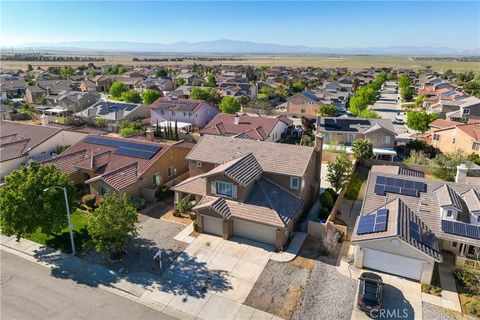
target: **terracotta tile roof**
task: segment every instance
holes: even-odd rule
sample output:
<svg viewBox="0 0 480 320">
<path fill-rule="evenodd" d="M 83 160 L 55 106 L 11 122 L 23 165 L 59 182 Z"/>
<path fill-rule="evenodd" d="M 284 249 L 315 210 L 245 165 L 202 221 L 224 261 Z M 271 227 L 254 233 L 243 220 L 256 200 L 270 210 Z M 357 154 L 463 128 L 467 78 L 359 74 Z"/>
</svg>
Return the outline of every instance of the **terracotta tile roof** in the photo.
<svg viewBox="0 0 480 320">
<path fill-rule="evenodd" d="M 189 194 L 201 195 L 205 195 L 206 193 L 206 180 L 203 175 L 199 175 L 197 176 L 191 177 L 178 184 L 171 188 L 174 191 L 176 191 Z"/>
<path fill-rule="evenodd" d="M 454 127 L 454 126 L 462 124 L 461 122 L 450 121 L 443 119 L 437 119 L 435 120 L 429 124 L 430 127 L 439 128 Z"/>
<path fill-rule="evenodd" d="M 10 142 L 0 144 L 0 162 L 2 162 L 17 158 L 24 156 L 28 154 L 28 150 L 26 147 L 30 140 L 31 139 L 26 139 L 22 140 Z"/>
<path fill-rule="evenodd" d="M 181 99 L 172 99 L 168 97 L 160 97 L 153 103 L 150 106 L 151 109 L 160 109 L 167 110 L 180 111 L 195 112 L 199 108 L 204 105 L 208 103 L 203 100 Z"/>
<path fill-rule="evenodd" d="M 120 190 L 138 181 L 140 177 L 138 173 L 138 162 L 133 162 L 117 169 L 103 174 L 86 181 L 85 183 L 89 184 L 90 183 L 99 180 L 103 180 L 103 181 L 117 190 Z"/>
<path fill-rule="evenodd" d="M 58 157 L 41 163 L 50 163 L 56 165 L 62 170 L 70 174 L 77 171 L 80 168 L 91 169 L 102 177 L 109 177 L 103 180 L 115 188 L 119 187 L 124 188 L 126 182 L 133 183 L 137 180 L 132 179 L 133 170 L 129 166 L 135 164 L 135 174 L 139 177 L 163 156 L 174 144 L 163 144 L 145 141 L 135 141 L 138 143 L 152 145 L 162 147 L 151 159 L 140 158 L 114 153 L 118 148 L 114 146 L 103 145 L 86 142 L 88 136 L 66 150 Z M 103 136 L 104 139 L 127 141 L 132 141 L 132 139 L 109 137 Z M 116 172 L 119 170 L 118 174 L 108 175 L 109 173 Z M 128 179 L 125 179 L 123 172 L 127 174 Z M 130 168 L 126 173 L 126 167 Z"/>
<path fill-rule="evenodd" d="M 246 114 L 239 114 L 239 123 L 235 125 L 235 119 L 236 115 L 222 113 L 218 113 L 204 128 L 200 130 L 200 134 L 225 135 L 234 135 L 242 133 L 254 132 L 250 136 L 258 140 L 264 140 L 269 137 L 272 131 L 279 122 L 282 122 L 288 125 L 292 124 L 291 120 L 285 117 L 276 117 L 278 118 L 259 116 L 261 117 L 250 116 Z"/>
<path fill-rule="evenodd" d="M 258 141 L 228 137 L 211 135 L 206 135 L 201 138 L 197 144 L 187 156 L 188 160 L 198 161 L 216 164 L 221 164 L 249 153 L 253 154 L 260 165 L 265 172 L 269 172 L 300 177 L 304 176 L 311 159 L 316 155 L 313 147 L 309 147 L 262 141 Z"/>
</svg>

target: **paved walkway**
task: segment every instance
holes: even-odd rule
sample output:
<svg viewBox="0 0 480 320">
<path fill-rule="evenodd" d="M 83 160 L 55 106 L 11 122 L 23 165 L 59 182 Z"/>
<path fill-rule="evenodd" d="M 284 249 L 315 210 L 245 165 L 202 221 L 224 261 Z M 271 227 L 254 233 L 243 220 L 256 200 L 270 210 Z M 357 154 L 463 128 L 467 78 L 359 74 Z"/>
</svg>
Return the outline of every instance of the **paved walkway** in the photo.
<svg viewBox="0 0 480 320">
<path fill-rule="evenodd" d="M 453 274 L 455 268 L 454 261 L 452 261 L 453 256 L 449 255 L 444 255 L 444 261 L 439 266 L 439 274 L 442 291 L 441 305 L 439 306 L 456 311 L 461 312 L 461 307 L 457 291 L 456 284 Z"/>
<path fill-rule="evenodd" d="M 273 252 L 270 259 L 274 261 L 283 262 L 287 262 L 293 260 L 298 254 L 303 244 L 303 243 L 307 236 L 307 233 L 301 232 L 297 232 L 291 242 L 287 250 L 286 251 L 278 252 Z"/>
<path fill-rule="evenodd" d="M 228 320 L 281 319 L 273 315 L 244 305 L 236 301 L 218 295 L 229 286 L 224 277 L 212 275 L 212 271 L 205 267 L 205 263 L 193 260 L 186 263 L 182 260 L 174 262 L 166 273 L 160 275 L 156 275 L 146 272 L 124 275 L 102 266 L 90 263 L 77 257 L 59 252 L 22 238 L 18 243 L 14 237 L 0 236 L 2 250 L 15 254 L 31 261 L 50 268 L 52 276 L 59 278 L 67 278 L 92 287 L 99 287 L 179 319 Z M 181 279 L 181 275 L 189 275 L 193 278 L 185 277 Z M 178 259 L 186 259 L 183 255 Z"/>
</svg>

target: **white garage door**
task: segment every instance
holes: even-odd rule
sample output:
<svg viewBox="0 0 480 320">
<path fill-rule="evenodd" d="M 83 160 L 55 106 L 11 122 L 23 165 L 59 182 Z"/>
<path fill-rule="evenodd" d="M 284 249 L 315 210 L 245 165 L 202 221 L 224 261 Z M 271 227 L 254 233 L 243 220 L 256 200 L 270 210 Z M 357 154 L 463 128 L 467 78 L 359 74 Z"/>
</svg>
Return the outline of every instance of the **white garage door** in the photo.
<svg viewBox="0 0 480 320">
<path fill-rule="evenodd" d="M 223 219 L 204 215 L 202 215 L 203 221 L 203 232 L 206 233 L 212 234 L 214 235 L 223 236 Z"/>
<path fill-rule="evenodd" d="M 276 228 L 244 220 L 234 219 L 233 224 L 233 235 L 253 240 L 270 244 L 274 245 L 276 240 Z"/>
<path fill-rule="evenodd" d="M 423 261 L 416 259 L 405 257 L 384 252 L 372 249 L 364 248 L 365 252 L 363 265 L 365 267 L 408 278 L 419 280 L 421 279 L 422 272 L 423 266 Z"/>
</svg>

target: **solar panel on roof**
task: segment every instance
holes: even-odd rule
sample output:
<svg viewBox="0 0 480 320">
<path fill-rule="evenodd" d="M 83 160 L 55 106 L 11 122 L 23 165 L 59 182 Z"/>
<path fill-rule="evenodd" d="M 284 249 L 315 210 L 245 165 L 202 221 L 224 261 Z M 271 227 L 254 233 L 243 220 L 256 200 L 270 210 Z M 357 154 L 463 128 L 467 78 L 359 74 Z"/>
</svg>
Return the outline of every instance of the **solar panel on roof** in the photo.
<svg viewBox="0 0 480 320">
<path fill-rule="evenodd" d="M 357 234 L 359 235 L 377 232 L 384 232 L 387 228 L 387 221 L 388 209 L 380 209 L 375 213 L 367 215 L 361 216 L 358 225 L 357 230 Z"/>
<path fill-rule="evenodd" d="M 434 233 L 430 231 L 426 231 L 421 234 L 421 239 L 424 244 L 434 250 L 438 252 L 440 252 L 439 243 L 438 239 Z"/>
<path fill-rule="evenodd" d="M 374 192 L 378 195 L 385 195 L 384 185 L 380 185 L 379 184 L 375 185 L 375 187 Z"/>
<path fill-rule="evenodd" d="M 476 239 L 480 239 L 480 226 L 478 226 L 457 221 L 452 221 L 444 219 L 442 219 L 442 224 L 441 222 L 442 230 L 446 233 L 453 234 L 457 235 Z"/>
<path fill-rule="evenodd" d="M 377 176 L 376 183 L 374 191 L 377 195 L 385 195 L 385 192 L 418 197 L 420 192 L 426 191 L 426 184 L 420 182 L 416 182 L 403 179 L 399 179 L 381 176 Z"/>
<path fill-rule="evenodd" d="M 107 138 L 94 136 L 89 136 L 83 140 L 85 141 L 83 142 L 102 145 L 115 147 L 122 148 L 126 148 L 139 150 L 148 151 L 154 153 L 158 152 L 162 148 L 159 146 L 148 144 L 144 144 L 140 143 L 121 140 Z"/>
<path fill-rule="evenodd" d="M 137 158 L 146 159 L 151 159 L 155 154 L 155 153 L 148 151 L 134 149 L 124 148 L 118 148 L 118 149 L 114 151 L 114 154 L 129 156 Z"/>
</svg>

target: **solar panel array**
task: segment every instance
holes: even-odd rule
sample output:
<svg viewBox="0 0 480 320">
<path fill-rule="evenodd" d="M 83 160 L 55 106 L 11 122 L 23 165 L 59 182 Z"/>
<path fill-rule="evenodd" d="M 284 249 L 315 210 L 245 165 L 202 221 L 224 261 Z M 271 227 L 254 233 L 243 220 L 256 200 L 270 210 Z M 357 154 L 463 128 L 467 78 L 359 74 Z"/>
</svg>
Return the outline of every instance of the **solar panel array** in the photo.
<svg viewBox="0 0 480 320">
<path fill-rule="evenodd" d="M 470 238 L 479 239 L 480 239 L 480 226 L 465 223 L 457 221 L 452 221 L 444 219 L 442 219 L 442 230 L 446 233 L 453 234 Z"/>
<path fill-rule="evenodd" d="M 101 101 L 96 104 L 100 109 L 98 113 L 98 114 L 103 115 L 110 114 L 108 113 L 119 111 L 117 110 L 121 110 L 132 111 L 136 106 L 137 108 L 137 104 L 119 103 L 103 101 Z"/>
<path fill-rule="evenodd" d="M 377 195 L 384 195 L 388 192 L 397 194 L 410 196 L 419 197 L 420 192 L 427 192 L 427 186 L 424 182 L 413 181 L 402 179 L 388 177 L 382 176 L 377 176 L 376 183 L 374 191 Z"/>
<path fill-rule="evenodd" d="M 137 158 L 146 159 L 151 159 L 157 152 L 161 150 L 161 147 L 153 145 L 127 141 L 105 138 L 103 137 L 89 136 L 83 140 L 88 143 L 101 145 L 115 147 L 119 148 L 114 151 L 114 154 L 123 155 Z"/>
<path fill-rule="evenodd" d="M 361 216 L 358 224 L 357 233 L 359 235 L 373 233 L 386 231 L 387 227 L 388 209 L 380 209 L 375 213 Z"/>
</svg>

